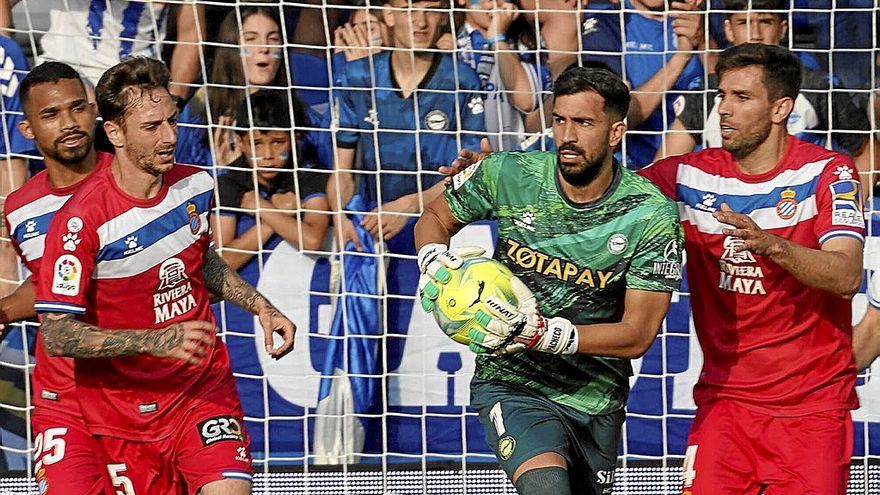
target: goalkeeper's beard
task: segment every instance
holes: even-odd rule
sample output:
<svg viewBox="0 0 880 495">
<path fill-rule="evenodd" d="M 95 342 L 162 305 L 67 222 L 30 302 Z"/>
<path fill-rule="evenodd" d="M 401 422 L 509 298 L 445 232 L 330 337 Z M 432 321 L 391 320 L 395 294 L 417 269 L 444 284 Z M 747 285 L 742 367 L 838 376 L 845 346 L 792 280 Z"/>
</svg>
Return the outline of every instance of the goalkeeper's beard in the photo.
<svg viewBox="0 0 880 495">
<path fill-rule="evenodd" d="M 580 165 L 575 166 L 564 164 L 560 159 L 557 152 L 557 167 L 563 179 L 574 187 L 583 187 L 588 185 L 597 177 L 608 154 L 608 149 L 601 149 L 597 154 L 591 157 L 587 157 L 583 150 L 573 145 L 565 144 L 559 147 L 559 151 L 575 151 L 581 154 L 583 161 Z"/>
</svg>

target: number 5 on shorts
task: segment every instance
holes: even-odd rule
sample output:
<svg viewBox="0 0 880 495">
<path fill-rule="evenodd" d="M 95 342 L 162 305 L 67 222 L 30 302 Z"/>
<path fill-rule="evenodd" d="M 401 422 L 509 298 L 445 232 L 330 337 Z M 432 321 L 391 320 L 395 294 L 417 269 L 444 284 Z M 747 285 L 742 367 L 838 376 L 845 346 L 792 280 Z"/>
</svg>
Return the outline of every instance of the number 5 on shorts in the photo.
<svg viewBox="0 0 880 495">
<path fill-rule="evenodd" d="M 696 454 L 697 456 L 698 445 L 692 445 L 687 447 L 684 460 L 683 469 L 683 488 L 687 489 L 691 487 L 696 477 L 695 462 Z"/>
<path fill-rule="evenodd" d="M 126 464 L 122 463 L 123 464 L 108 464 L 107 467 L 113 486 L 117 488 L 116 495 L 136 495 L 133 484 L 130 478 L 120 473 L 124 473 L 127 469 Z"/>
</svg>

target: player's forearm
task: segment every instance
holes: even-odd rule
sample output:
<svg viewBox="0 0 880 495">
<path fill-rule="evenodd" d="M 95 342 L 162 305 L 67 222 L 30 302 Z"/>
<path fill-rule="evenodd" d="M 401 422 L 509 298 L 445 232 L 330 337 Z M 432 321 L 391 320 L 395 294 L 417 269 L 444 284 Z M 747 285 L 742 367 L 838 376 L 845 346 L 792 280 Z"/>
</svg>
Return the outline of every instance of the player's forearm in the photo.
<svg viewBox="0 0 880 495">
<path fill-rule="evenodd" d="M 208 249 L 205 256 L 205 263 L 202 271 L 205 279 L 206 287 L 210 292 L 222 297 L 222 299 L 256 315 L 268 309 L 274 309 L 271 303 L 251 285 L 240 277 L 237 272 L 228 266 L 213 249 Z"/>
<path fill-rule="evenodd" d="M 69 314 L 46 313 L 43 317 L 40 330 L 46 350 L 50 356 L 62 356 L 76 358 L 107 358 L 146 354 L 162 354 L 178 346 L 183 341 L 183 327 L 178 323 L 162 329 L 118 330 L 108 330 L 78 320 Z"/>
<path fill-rule="evenodd" d="M 861 250 L 857 256 L 849 256 L 840 252 L 811 249 L 783 238 L 778 238 L 777 249 L 769 256 L 772 260 L 802 283 L 811 288 L 829 292 L 848 299 L 852 297 L 860 288 L 863 273 Z"/>
<path fill-rule="evenodd" d="M 651 332 L 647 332 L 643 329 L 635 327 L 632 323 L 618 323 L 583 325 L 577 325 L 579 341 L 578 346 L 578 354 L 629 359 L 635 359 L 640 357 L 650 348 L 659 330 L 659 325 Z"/>
<path fill-rule="evenodd" d="M 19 321 L 36 316 L 36 313 L 34 309 L 35 297 L 33 286 L 30 277 L 17 287 L 13 293 L 0 299 L 0 323 L 5 324 Z"/>
<path fill-rule="evenodd" d="M 869 306 L 864 317 L 853 329 L 853 353 L 855 358 L 857 370 L 861 371 L 868 367 L 880 354 L 880 309 Z"/>
<path fill-rule="evenodd" d="M 631 92 L 632 98 L 627 121 L 629 127 L 634 128 L 643 122 L 656 110 L 663 100 L 667 91 L 671 89 L 689 61 L 691 54 L 678 52 L 665 63 L 664 67 L 642 85 L 636 88 Z"/>
</svg>

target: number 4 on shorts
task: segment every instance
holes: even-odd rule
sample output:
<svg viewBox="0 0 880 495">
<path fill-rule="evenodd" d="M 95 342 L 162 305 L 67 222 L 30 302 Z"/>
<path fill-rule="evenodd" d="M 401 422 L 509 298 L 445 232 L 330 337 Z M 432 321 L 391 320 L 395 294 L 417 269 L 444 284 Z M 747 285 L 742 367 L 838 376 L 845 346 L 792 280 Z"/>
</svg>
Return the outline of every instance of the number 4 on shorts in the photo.
<svg viewBox="0 0 880 495">
<path fill-rule="evenodd" d="M 107 467 L 113 486 L 116 488 L 115 495 L 136 495 L 131 479 L 123 474 L 127 469 L 126 464 L 122 463 L 120 464 L 108 464 Z"/>
</svg>

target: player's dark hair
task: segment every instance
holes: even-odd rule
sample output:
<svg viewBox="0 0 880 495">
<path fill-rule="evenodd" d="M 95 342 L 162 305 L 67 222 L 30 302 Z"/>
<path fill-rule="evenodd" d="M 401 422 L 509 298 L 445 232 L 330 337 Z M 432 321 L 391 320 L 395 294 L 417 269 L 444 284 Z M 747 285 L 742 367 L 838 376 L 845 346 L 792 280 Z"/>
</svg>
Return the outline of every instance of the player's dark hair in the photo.
<svg viewBox="0 0 880 495">
<path fill-rule="evenodd" d="M 97 105 L 101 116 L 105 121 L 116 121 L 122 119 L 130 108 L 136 105 L 144 91 L 159 89 L 168 90 L 170 81 L 170 72 L 164 63 L 158 60 L 141 56 L 127 58 L 109 69 L 101 77 L 96 88 Z"/>
<path fill-rule="evenodd" d="M 558 77 L 554 83 L 553 93 L 554 97 L 570 95 L 586 91 L 592 91 L 600 95 L 604 100 L 604 111 L 615 118 L 622 120 L 627 115 L 630 103 L 630 93 L 628 88 L 621 78 L 607 69 L 582 67 L 575 66 L 567 69 Z"/>
<path fill-rule="evenodd" d="M 720 81 L 726 72 L 754 65 L 763 67 L 764 83 L 767 87 L 769 99 L 773 101 L 781 97 L 797 98 L 802 82 L 802 66 L 798 57 L 788 50 L 779 46 L 756 43 L 747 43 L 731 47 L 722 52 L 716 66 L 716 71 Z"/>
<path fill-rule="evenodd" d="M 725 0 L 724 7 L 728 12 L 725 12 L 725 16 L 728 18 L 737 13 L 731 11 L 767 11 L 783 20 L 787 18 L 787 13 L 790 7 L 790 0 Z"/>
<path fill-rule="evenodd" d="M 33 86 L 46 83 L 56 83 L 62 80 L 78 80 L 85 91 L 85 87 L 79 74 L 75 69 L 68 65 L 60 62 L 48 61 L 34 67 L 21 81 L 19 88 L 19 97 L 23 108 L 27 113 L 30 93 Z"/>
</svg>

